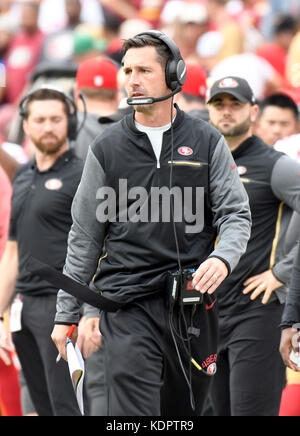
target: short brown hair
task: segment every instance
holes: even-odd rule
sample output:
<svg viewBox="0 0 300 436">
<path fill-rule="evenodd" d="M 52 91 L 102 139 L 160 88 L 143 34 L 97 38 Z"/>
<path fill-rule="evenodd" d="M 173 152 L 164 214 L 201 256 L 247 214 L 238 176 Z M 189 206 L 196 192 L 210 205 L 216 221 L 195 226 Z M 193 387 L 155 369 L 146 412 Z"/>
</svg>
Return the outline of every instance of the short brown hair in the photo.
<svg viewBox="0 0 300 436">
<path fill-rule="evenodd" d="M 157 38 L 151 36 L 151 35 L 144 34 L 142 35 L 138 35 L 124 41 L 123 46 L 124 56 L 128 50 L 132 48 L 141 48 L 149 46 L 151 47 L 155 47 L 158 56 L 157 59 L 160 64 L 165 67 L 168 61 L 172 58 L 172 54 L 168 46 L 164 42 Z"/>
<path fill-rule="evenodd" d="M 64 110 L 67 116 L 70 114 L 70 107 L 63 93 L 64 92 L 57 91 L 53 89 L 50 89 L 46 88 L 44 89 L 39 89 L 29 95 L 27 99 L 23 102 L 22 107 L 23 116 L 26 120 L 27 119 L 29 115 L 29 108 L 30 104 L 34 101 L 57 100 L 62 102 L 64 107 Z"/>
</svg>

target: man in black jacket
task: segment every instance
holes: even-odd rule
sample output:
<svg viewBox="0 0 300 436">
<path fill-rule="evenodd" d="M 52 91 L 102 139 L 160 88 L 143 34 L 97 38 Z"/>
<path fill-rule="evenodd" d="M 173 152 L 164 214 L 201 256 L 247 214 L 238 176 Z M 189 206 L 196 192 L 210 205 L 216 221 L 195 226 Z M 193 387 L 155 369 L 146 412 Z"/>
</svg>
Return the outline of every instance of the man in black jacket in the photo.
<svg viewBox="0 0 300 436">
<path fill-rule="evenodd" d="M 289 281 L 296 247 L 292 247 L 291 251 L 284 258 L 282 254 L 283 246 L 282 241 L 293 210 L 300 211 L 300 166 L 297 162 L 265 145 L 262 140 L 252 134 L 252 127 L 258 112 L 253 93 L 246 80 L 236 77 L 226 77 L 214 83 L 211 89 L 208 104 L 211 122 L 225 137 L 249 197 L 252 220 L 252 229 L 246 252 L 242 257 L 235 271 L 218 287 L 220 338 L 218 360 L 220 369 L 213 382 L 212 396 L 217 415 L 278 415 L 282 389 L 285 384 L 285 370 L 278 351 L 280 336 L 279 325 L 287 290 L 285 286 Z"/>
<path fill-rule="evenodd" d="M 64 273 L 80 283 L 89 284 L 92 278 L 95 286 L 106 297 L 125 306 L 116 312 L 101 312 L 100 329 L 105 339 L 106 378 L 109 392 L 109 415 L 199 415 L 206 397 L 211 378 L 216 369 L 217 307 L 213 292 L 234 268 L 245 250 L 250 231 L 250 216 L 247 197 L 224 139 L 216 130 L 203 121 L 188 116 L 173 104 L 171 97 L 181 89 L 185 75 L 185 65 L 174 42 L 161 33 L 152 31 L 129 40 L 125 43 L 124 67 L 126 89 L 136 111 L 114 125 L 97 138 L 89 151 L 81 183 L 73 204 L 73 223 Z M 65 341 L 68 324 L 78 323 L 80 303 L 64 291 L 60 291 L 57 300 L 56 324 L 52 336 L 61 354 L 65 357 Z M 192 277 L 188 278 L 186 289 L 194 289 L 194 303 L 187 306 L 185 297 L 177 298 L 177 279 L 170 274 L 180 270 L 179 287 L 183 288 L 183 269 L 196 270 Z M 218 246 L 214 249 L 217 232 L 220 236 Z"/>
</svg>

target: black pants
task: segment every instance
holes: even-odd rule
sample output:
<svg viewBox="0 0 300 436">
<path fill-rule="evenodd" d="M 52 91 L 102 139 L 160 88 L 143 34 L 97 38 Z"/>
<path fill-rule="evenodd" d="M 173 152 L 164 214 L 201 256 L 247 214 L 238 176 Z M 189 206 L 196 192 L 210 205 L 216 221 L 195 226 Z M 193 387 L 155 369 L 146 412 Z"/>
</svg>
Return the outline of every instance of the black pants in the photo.
<svg viewBox="0 0 300 436">
<path fill-rule="evenodd" d="M 78 408 L 76 399 L 70 378 L 68 367 L 63 359 L 56 365 L 57 350 L 51 338 L 51 334 L 54 326 L 54 318 L 56 310 L 56 295 L 38 297 L 24 296 L 23 300 L 22 323 L 22 331 L 13 334 L 13 339 L 31 397 L 37 412 L 40 416 L 79 416 L 80 412 Z"/>
<path fill-rule="evenodd" d="M 170 328 L 170 308 L 162 295 L 156 295 L 132 304 L 114 313 L 102 313 L 100 319 L 100 328 L 105 340 L 105 370 L 108 389 L 108 416 L 200 416 L 202 411 L 212 378 L 203 372 L 207 371 L 213 373 L 215 366 L 217 339 L 217 309 L 216 304 L 212 304 L 211 296 L 207 296 L 206 302 L 198 307 L 193 317 L 192 323 L 194 328 L 199 330 L 201 336 L 191 336 L 191 340 L 183 342 L 178 336 L 185 337 L 185 327 L 180 309 L 175 307 L 171 321 L 174 328 L 180 359 L 175 347 Z M 180 364 L 182 364 L 188 381 L 191 373 L 191 383 L 195 404 L 195 411 L 191 405 L 191 393 Z M 187 328 L 191 326 L 191 318 L 192 306 L 185 307 L 185 317 L 187 321 Z M 190 356 L 187 350 L 190 345 L 192 357 L 203 370 L 197 369 L 195 365 L 190 364 Z"/>
<path fill-rule="evenodd" d="M 277 302 L 273 302 L 267 305 L 246 312 L 219 318 L 220 340 L 218 354 L 218 371 L 213 381 L 211 393 L 211 397 L 216 415 L 221 416 L 278 416 L 282 390 L 286 382 L 285 375 L 285 368 L 279 352 L 280 334 L 279 326 L 283 307 Z"/>
</svg>

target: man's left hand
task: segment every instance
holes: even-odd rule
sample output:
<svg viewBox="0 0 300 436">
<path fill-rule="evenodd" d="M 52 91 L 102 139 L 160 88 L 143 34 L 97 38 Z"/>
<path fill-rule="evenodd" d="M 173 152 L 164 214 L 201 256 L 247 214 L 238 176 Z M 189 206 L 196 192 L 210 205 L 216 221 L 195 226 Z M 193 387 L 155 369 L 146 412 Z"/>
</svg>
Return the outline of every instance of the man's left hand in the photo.
<svg viewBox="0 0 300 436">
<path fill-rule="evenodd" d="M 246 286 L 242 293 L 246 295 L 251 292 L 250 300 L 254 300 L 264 292 L 264 295 L 262 300 L 262 304 L 267 304 L 274 290 L 282 286 L 284 284 L 276 279 L 271 269 L 259 274 L 251 277 L 246 280 L 243 284 Z"/>
</svg>

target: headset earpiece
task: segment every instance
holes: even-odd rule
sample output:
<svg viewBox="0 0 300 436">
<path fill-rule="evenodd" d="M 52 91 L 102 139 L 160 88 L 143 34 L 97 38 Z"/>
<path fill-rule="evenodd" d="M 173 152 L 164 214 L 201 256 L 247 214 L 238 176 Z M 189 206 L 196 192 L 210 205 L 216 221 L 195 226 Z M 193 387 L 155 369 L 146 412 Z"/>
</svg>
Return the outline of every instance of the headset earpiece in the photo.
<svg viewBox="0 0 300 436">
<path fill-rule="evenodd" d="M 54 87 L 50 86 L 43 86 L 33 90 L 23 97 L 19 105 L 19 114 L 22 119 L 26 118 L 27 114 L 26 102 L 34 93 L 40 90 L 47 89 L 54 91 L 62 95 L 68 107 L 68 140 L 72 141 L 76 140 L 78 132 L 78 127 L 77 108 L 75 103 L 71 97 L 70 97 L 62 91 Z"/>
<path fill-rule="evenodd" d="M 68 139 L 71 141 L 75 141 L 77 137 L 78 131 L 78 127 L 77 108 L 75 102 L 69 97 L 65 94 L 66 101 L 68 101 L 72 109 L 73 110 L 69 112 L 68 117 Z"/>
<path fill-rule="evenodd" d="M 166 67 L 165 75 L 166 83 L 169 89 L 174 90 L 180 87 L 185 83 L 186 79 L 186 66 L 179 49 L 175 42 L 162 32 L 155 30 L 151 30 L 144 32 L 140 33 L 136 36 L 148 35 L 160 40 L 168 47 L 173 57 L 167 62 Z"/>
</svg>

